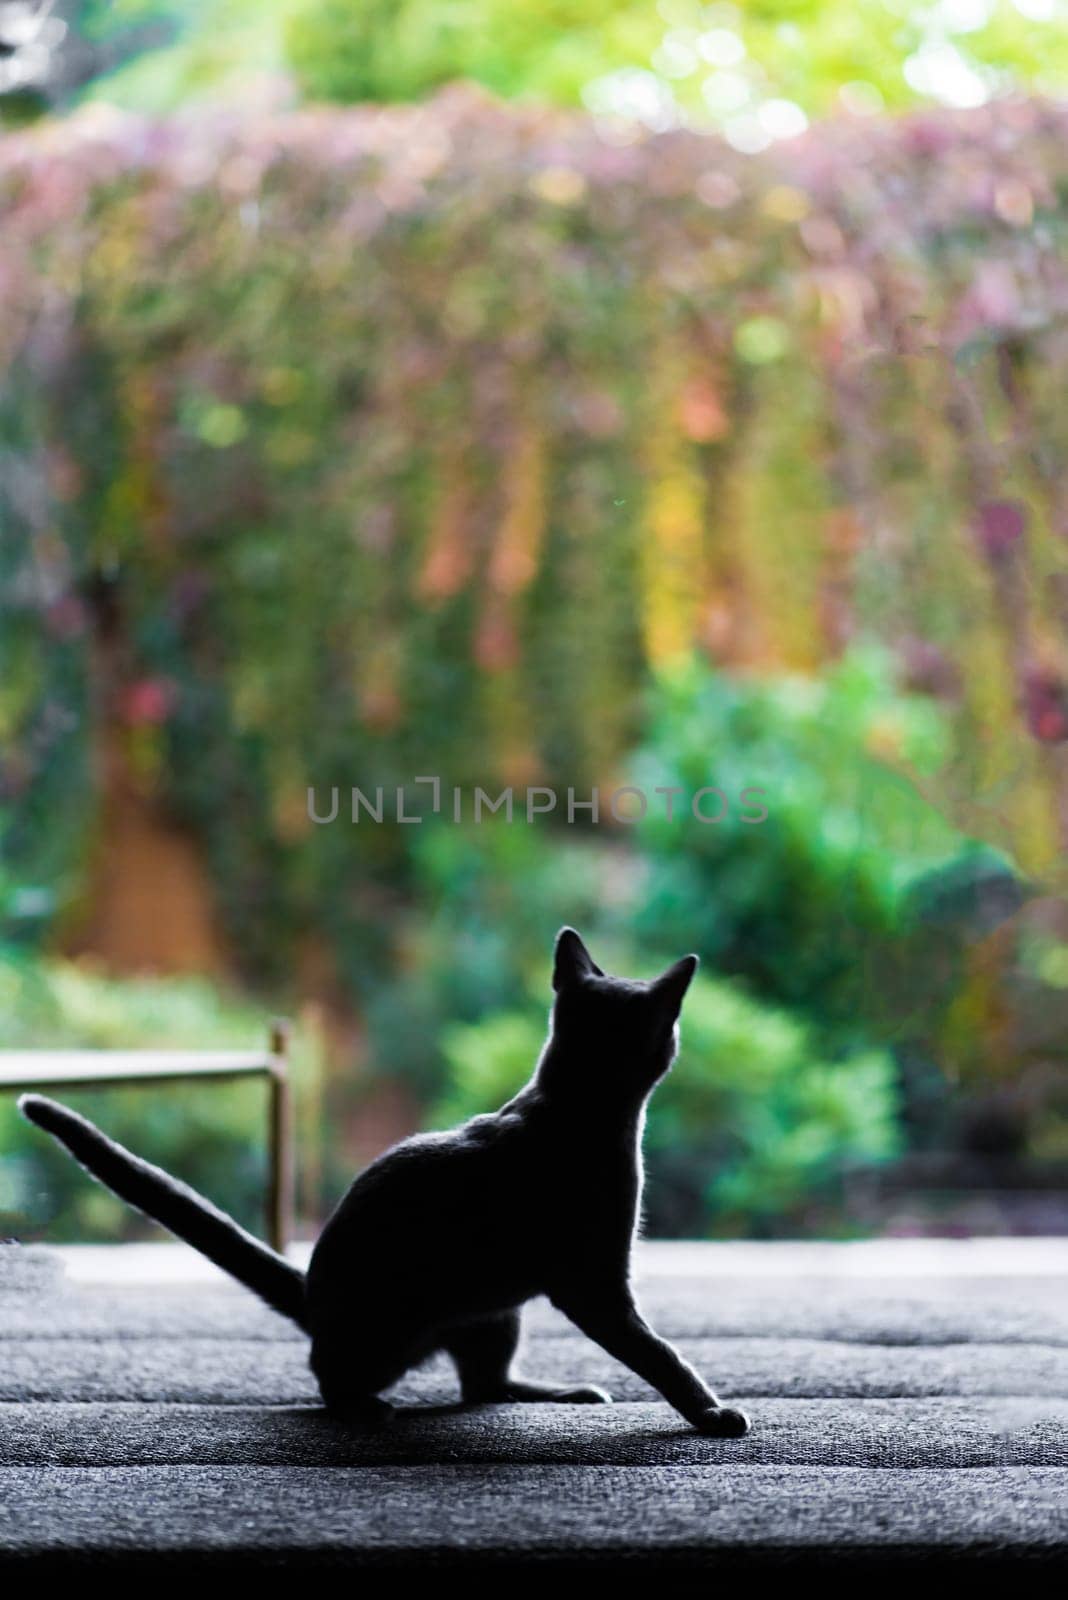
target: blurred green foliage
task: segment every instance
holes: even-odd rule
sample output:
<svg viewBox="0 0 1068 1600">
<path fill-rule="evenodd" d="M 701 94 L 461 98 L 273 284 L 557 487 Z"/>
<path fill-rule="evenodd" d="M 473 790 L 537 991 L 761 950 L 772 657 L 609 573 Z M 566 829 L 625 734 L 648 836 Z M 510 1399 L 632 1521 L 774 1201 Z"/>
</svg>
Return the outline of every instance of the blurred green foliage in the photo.
<svg viewBox="0 0 1068 1600">
<path fill-rule="evenodd" d="M 660 0 L 543 0 L 259 0 L 187 0 L 126 0 L 113 6 L 86 0 L 71 20 L 101 52 L 92 94 L 135 109 L 161 112 L 204 98 L 239 98 L 291 71 L 304 98 L 345 102 L 418 100 L 454 80 L 467 79 L 504 98 L 615 111 L 660 126 L 676 122 L 724 126 L 749 148 L 796 131 L 803 121 L 841 108 L 864 114 L 928 101 L 968 106 L 1010 89 L 1059 93 L 1068 77 L 1068 18 L 1055 0 L 854 0 L 814 0 L 786 6 L 778 0 Z"/>
<path fill-rule="evenodd" d="M 540 5 L 494 0 L 411 0 L 354 7 L 345 0 L 309 0 L 294 11 L 288 26 L 289 57 L 308 98 L 348 101 L 417 99 L 455 79 L 469 79 L 504 97 L 591 107 L 664 127 L 680 123 L 721 125 L 737 135 L 740 148 L 756 148 L 803 128 L 805 119 L 844 108 L 863 113 L 929 101 L 974 106 L 1000 91 L 1034 85 L 1053 93 L 1068 79 L 1068 22 L 1061 8 L 1034 0 L 942 0 L 934 6 L 882 0 L 781 5 L 778 0 L 702 4 L 700 0 L 601 0 L 593 7 L 566 0 Z"/>
<path fill-rule="evenodd" d="M 140 791 L 203 841 L 226 932 L 245 976 L 274 981 L 292 969 L 304 938 L 321 940 L 346 991 L 366 1001 L 397 962 L 392 908 L 413 892 L 417 827 L 348 821 L 349 786 L 394 793 L 422 772 L 453 785 L 611 785 L 636 739 L 646 676 L 698 651 L 747 674 L 812 674 L 858 630 L 883 639 L 899 671 L 946 707 L 948 758 L 927 774 L 916 738 L 886 752 L 951 821 L 1054 882 L 1061 866 L 1062 775 L 1050 749 L 1062 737 L 1068 669 L 1057 618 L 1064 552 L 1051 473 L 1067 423 L 1058 388 L 1061 354 L 1063 116 L 1038 104 L 966 119 L 930 116 L 894 129 L 830 129 L 819 150 L 757 163 L 693 135 L 615 148 L 590 126 L 451 101 L 418 111 L 155 123 L 93 114 L 0 145 L 0 195 L 8 270 L 0 290 L 0 449 L 17 469 L 0 474 L 0 729 L 11 823 L 4 846 L 24 885 L 67 911 L 80 893 L 98 816 L 93 741 L 108 736 Z M 342 796 L 340 820 L 324 827 L 308 820 L 307 790 Z M 926 342 L 913 361 L 886 357 L 920 325 Z M 849 831 L 847 794 L 819 826 Z M 862 732 L 842 690 L 831 710 Z M 773 733 L 757 749 L 774 767 Z"/>
<path fill-rule="evenodd" d="M 650 735 L 632 766 L 647 791 L 675 786 L 687 796 L 709 784 L 722 791 L 704 801 L 704 815 L 724 814 L 716 825 L 685 820 L 685 849 L 679 849 L 679 821 L 668 821 L 664 807 L 651 808 L 637 831 L 650 866 L 636 928 L 659 949 L 689 944 L 720 971 L 740 973 L 771 1001 L 798 1007 L 825 1026 L 861 1035 L 903 1024 L 903 995 L 892 981 L 891 954 L 908 937 L 909 891 L 921 875 L 948 863 L 962 847 L 961 834 L 916 789 L 908 773 L 937 771 L 948 755 L 949 731 L 946 716 L 932 699 L 898 690 L 886 654 L 873 649 L 854 651 L 819 677 L 740 681 L 690 663 L 659 680 L 650 717 Z M 759 782 L 747 811 L 737 800 Z M 767 818 L 751 822 L 757 799 Z M 987 856 L 974 847 L 976 871 Z"/>
<path fill-rule="evenodd" d="M 381 0 L 355 7 L 342 0 L 316 0 L 296 8 L 287 29 L 288 55 L 306 97 L 346 102 L 416 100 L 454 80 L 469 79 L 505 98 L 521 97 L 568 105 L 581 105 L 584 86 L 607 69 L 647 61 L 664 28 L 654 5 L 626 0 L 545 0 L 545 4 L 510 4 L 505 0 Z"/>
<path fill-rule="evenodd" d="M 0 945 L 0 1011 L 4 1049 L 256 1049 L 266 1044 L 264 1008 L 203 978 L 112 978 L 83 963 L 39 959 Z M 63 1090 L 59 1096 L 138 1153 L 191 1183 L 261 1236 L 267 1176 L 267 1089 L 259 1080 L 122 1086 L 94 1091 Z M 89 1241 L 151 1236 L 152 1226 L 94 1182 L 53 1141 L 25 1123 L 17 1112 L 15 1094 L 0 1095 L 0 1233 Z M 297 1038 L 293 1062 L 296 1081 L 305 1087 L 314 1084 L 322 1067 L 316 1035 L 306 1027 Z M 315 1152 L 305 1148 L 299 1159 L 311 1162 Z"/>
<path fill-rule="evenodd" d="M 205 854 L 235 969 L 261 986 L 287 985 L 305 961 L 358 1018 L 369 1072 L 404 1082 L 423 1105 L 456 1076 L 454 1024 L 486 1031 L 490 1052 L 518 1062 L 518 1016 L 536 1047 L 532 992 L 545 1004 L 549 943 L 560 921 L 615 943 L 623 972 L 696 946 L 710 970 L 706 1040 L 671 1092 L 735 1070 L 716 1053 L 746 1006 L 777 1126 L 801 1116 L 774 1171 L 774 1138 L 736 1086 L 720 1103 L 748 1130 L 719 1183 L 712 1111 L 691 1149 L 674 1129 L 659 1149 L 664 1217 L 680 1228 L 801 1226 L 807 1184 L 831 1206 L 836 1171 L 887 1153 L 895 1094 L 908 1141 L 922 1124 L 915 1084 L 953 1071 L 971 1092 L 1008 1079 L 1019 1041 L 995 951 L 967 960 L 968 915 L 941 921 L 939 885 L 1012 872 L 1063 888 L 1068 722 L 1064 502 L 1065 109 L 1037 101 L 888 122 L 844 120 L 759 160 L 695 134 L 613 139 L 592 122 L 451 95 L 416 109 L 147 120 L 98 109 L 0 141 L 5 272 L 0 283 L 0 726 L 11 927 L 25 953 L 71 925 L 110 794 L 98 776 L 110 760 L 145 810 L 183 827 Z M 592 826 L 350 822 L 349 786 L 387 797 L 427 772 L 462 788 L 720 785 L 733 801 L 723 822 Z M 341 795 L 336 823 L 309 819 L 307 789 Z M 355 1094 L 339 1073 L 334 1110 L 339 1149 Z M 746 822 L 734 797 L 764 787 L 767 821 Z M 1041 969 L 1055 973 L 1063 938 L 1045 928 Z M 197 1036 L 223 1028 L 206 995 Z M 1029 1017 L 1043 1012 L 1050 985 L 1032 983 Z M 467 1054 L 468 1095 L 489 1093 Z M 65 1036 L 94 1036 L 84 1007 Z M 185 1027 L 159 1012 L 168 1043 Z M 44 1012 L 25 1036 L 47 1042 Z"/>
</svg>

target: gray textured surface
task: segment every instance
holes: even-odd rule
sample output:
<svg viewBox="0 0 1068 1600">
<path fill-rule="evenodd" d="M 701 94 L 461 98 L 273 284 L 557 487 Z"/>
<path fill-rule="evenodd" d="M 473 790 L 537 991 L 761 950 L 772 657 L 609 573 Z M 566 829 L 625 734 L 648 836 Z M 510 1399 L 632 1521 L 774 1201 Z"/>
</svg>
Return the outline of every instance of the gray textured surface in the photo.
<svg viewBox="0 0 1068 1600">
<path fill-rule="evenodd" d="M 1061 1276 L 932 1275 L 870 1281 L 850 1276 L 855 1257 L 843 1252 L 843 1271 L 816 1279 L 794 1272 L 714 1277 L 715 1252 L 651 1255 L 641 1298 L 653 1322 L 672 1336 L 726 1398 L 744 1402 L 756 1427 L 745 1441 L 705 1440 L 544 1304 L 531 1308 L 523 1366 L 534 1376 L 602 1381 L 618 1398 L 614 1407 L 514 1406 L 459 1410 L 451 1368 L 438 1360 L 407 1380 L 396 1397 L 419 1407 L 384 1431 L 367 1432 L 333 1423 L 317 1408 L 301 1336 L 238 1289 L 221 1284 L 100 1287 L 61 1284 L 38 1255 L 0 1280 L 0 1562 L 48 1567 L 90 1561 L 150 1568 L 159 1551 L 177 1567 L 452 1564 L 600 1570 L 645 1563 L 700 1573 L 775 1565 L 950 1571 L 971 1559 L 1000 1574 L 1022 1564 L 1059 1565 L 1068 1551 L 1068 1296 Z"/>
<path fill-rule="evenodd" d="M 438 1465 L 403 1468 L 226 1468 L 214 1467 L 10 1469 L 4 1473 L 5 1541 L 14 1556 L 24 1547 L 35 1554 L 129 1552 L 201 1553 L 334 1561 L 357 1551 L 364 1560 L 424 1559 L 447 1552 L 471 1561 L 579 1555 L 654 1555 L 661 1564 L 681 1556 L 712 1568 L 741 1551 L 776 1560 L 821 1554 L 885 1556 L 925 1552 L 929 1559 L 1021 1553 L 1055 1558 L 1068 1542 L 1068 1471 L 1054 1468 L 874 1471 L 852 1468 L 695 1466 L 601 1467 Z"/>
<path fill-rule="evenodd" d="M 764 1337 L 677 1340 L 678 1347 L 725 1396 L 738 1394 L 792 1397 L 867 1397 L 1028 1394 L 1053 1397 L 1068 1395 L 1068 1350 L 1057 1346 L 984 1344 L 887 1346 Z M 301 1342 L 201 1338 L 36 1338 L 9 1341 L 0 1372 L 0 1400 L 46 1400 L 57 1396 L 78 1401 L 145 1401 L 160 1398 L 192 1403 L 286 1405 L 313 1402 L 318 1397 Z M 573 1338 L 530 1339 L 521 1364 L 530 1376 L 549 1381 L 603 1383 L 618 1400 L 653 1399 L 653 1393 L 642 1380 L 576 1334 Z M 397 1393 L 401 1401 L 442 1403 L 456 1397 L 455 1377 L 445 1359 L 436 1359 L 404 1380 Z"/>
<path fill-rule="evenodd" d="M 930 1280 L 905 1280 L 890 1293 L 859 1284 L 784 1279 L 758 1288 L 746 1279 L 707 1280 L 673 1276 L 649 1279 L 643 1286 L 642 1303 L 648 1318 L 671 1339 L 719 1338 L 825 1340 L 843 1343 L 913 1346 L 956 1343 L 1034 1344 L 1037 1330 L 1044 1345 L 1068 1347 L 1068 1298 L 1060 1284 L 1024 1281 L 1006 1280 L 932 1284 Z M 121 1297 L 121 1328 L 117 1326 L 114 1299 L 94 1290 L 66 1290 L 62 1322 L 56 1321 L 54 1303 L 35 1296 L 13 1295 L 6 1301 L 0 1337 L 24 1339 L 43 1334 L 51 1339 L 156 1336 L 303 1342 L 298 1329 L 248 1295 L 239 1295 L 226 1286 L 197 1286 L 195 1293 L 179 1286 L 124 1287 Z M 543 1299 L 526 1307 L 523 1320 L 530 1336 L 573 1338 L 575 1329 Z"/>
<path fill-rule="evenodd" d="M 791 1400 L 738 1396 L 760 1419 L 752 1435 L 729 1445 L 697 1435 L 661 1403 L 641 1402 L 591 1408 L 580 1416 L 566 1406 L 447 1408 L 418 1412 L 376 1432 L 355 1430 L 327 1418 L 317 1406 L 285 1408 L 108 1404 L 0 1405 L 0 1461 L 19 1466 L 237 1465 L 284 1466 L 416 1465 L 427 1462 L 619 1465 L 714 1464 L 910 1468 L 915 1467 L 1068 1466 L 1068 1401 L 1030 1397 L 918 1400 Z"/>
</svg>

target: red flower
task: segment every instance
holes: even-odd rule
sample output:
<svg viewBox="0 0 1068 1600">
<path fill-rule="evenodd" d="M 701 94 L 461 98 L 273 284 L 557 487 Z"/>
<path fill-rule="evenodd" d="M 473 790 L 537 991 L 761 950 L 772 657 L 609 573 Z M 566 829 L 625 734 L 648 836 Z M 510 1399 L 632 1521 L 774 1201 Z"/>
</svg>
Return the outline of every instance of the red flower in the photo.
<svg viewBox="0 0 1068 1600">
<path fill-rule="evenodd" d="M 170 680 L 159 678 L 139 680 L 125 689 L 122 700 L 122 713 L 125 721 L 131 725 L 160 724 L 166 721 L 174 707 L 176 699 L 175 687 Z"/>
</svg>

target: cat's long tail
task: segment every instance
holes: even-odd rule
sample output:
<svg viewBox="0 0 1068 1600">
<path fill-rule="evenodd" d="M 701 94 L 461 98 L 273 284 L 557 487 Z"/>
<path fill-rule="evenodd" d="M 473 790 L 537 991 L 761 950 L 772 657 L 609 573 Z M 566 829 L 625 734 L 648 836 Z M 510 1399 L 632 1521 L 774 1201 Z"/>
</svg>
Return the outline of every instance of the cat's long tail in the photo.
<svg viewBox="0 0 1068 1600">
<path fill-rule="evenodd" d="M 174 1233 L 263 1299 L 268 1306 L 306 1327 L 305 1280 L 302 1272 L 185 1184 L 126 1150 L 76 1112 L 46 1097 L 26 1093 L 17 1102 L 23 1115 L 61 1142 L 85 1168 L 115 1194 Z"/>
</svg>

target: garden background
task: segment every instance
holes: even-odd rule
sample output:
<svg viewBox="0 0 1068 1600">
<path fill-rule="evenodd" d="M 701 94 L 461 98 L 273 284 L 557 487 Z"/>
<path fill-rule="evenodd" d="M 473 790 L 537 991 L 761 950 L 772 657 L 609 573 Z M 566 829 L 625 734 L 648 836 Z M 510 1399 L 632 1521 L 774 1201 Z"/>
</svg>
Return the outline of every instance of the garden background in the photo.
<svg viewBox="0 0 1068 1600">
<path fill-rule="evenodd" d="M 253 1044 L 276 1009 L 296 1017 L 301 1211 L 310 1228 L 353 1169 L 401 1133 L 495 1106 L 527 1075 L 544 1030 L 552 935 L 570 921 L 609 969 L 644 976 L 691 948 L 704 963 L 686 1006 L 681 1056 L 649 1119 L 649 1231 L 673 1236 L 1062 1231 L 1068 1218 L 1068 913 L 1068 496 L 1064 375 L 1068 353 L 1068 20 L 1054 0 L 794 5 L 452 3 L 60 4 L 47 13 L 5 0 L 0 9 L 0 1029 L 5 1045 Z M 75 1097 L 90 1115 L 254 1225 L 262 1176 L 255 1088 L 133 1090 Z M 22 1125 L 0 1105 L 0 1230 L 24 1237 L 134 1237 L 144 1226 Z M 724 791 L 723 818 L 614 815 L 607 798 L 622 786 Z M 516 789 L 517 816 L 428 813 L 427 773 L 466 794 Z M 351 787 L 389 796 L 381 825 L 348 812 Z M 527 824 L 520 797 L 532 785 L 555 788 L 562 804 Z M 761 787 L 767 818 L 754 825 L 736 797 Z M 566 790 L 602 806 L 567 820 Z M 417 824 L 393 821 L 398 787 Z"/>
</svg>

